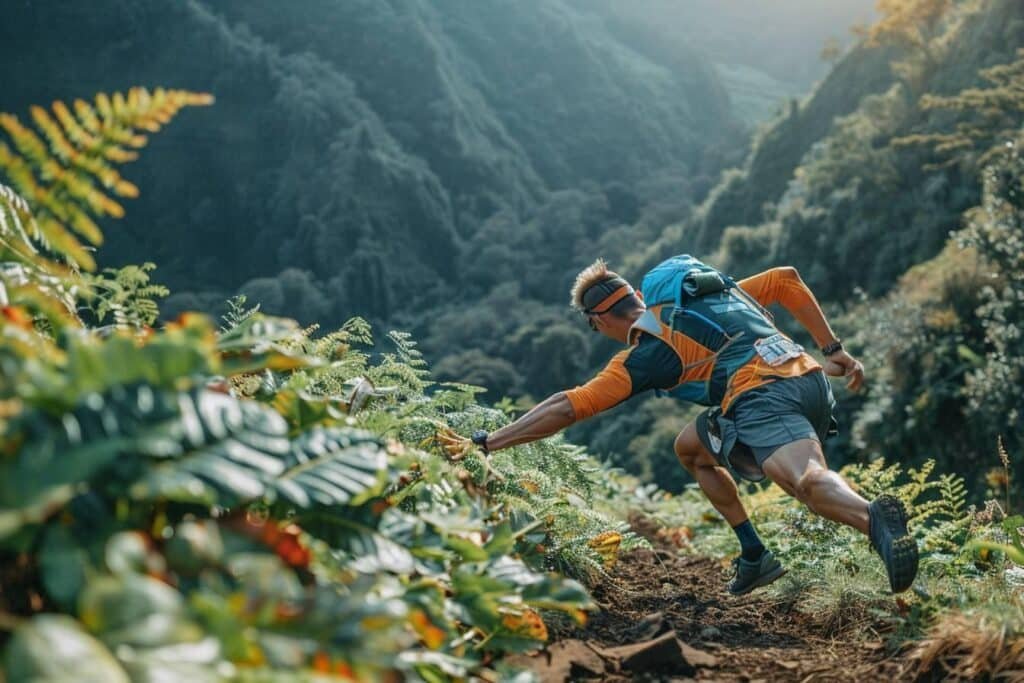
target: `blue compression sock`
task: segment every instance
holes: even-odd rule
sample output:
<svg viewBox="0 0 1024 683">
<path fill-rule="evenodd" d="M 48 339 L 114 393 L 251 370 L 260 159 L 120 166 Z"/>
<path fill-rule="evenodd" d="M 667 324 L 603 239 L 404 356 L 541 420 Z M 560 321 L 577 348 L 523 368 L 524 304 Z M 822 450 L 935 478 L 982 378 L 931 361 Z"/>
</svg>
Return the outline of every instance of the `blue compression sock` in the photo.
<svg viewBox="0 0 1024 683">
<path fill-rule="evenodd" d="M 733 527 L 741 546 L 741 551 L 743 559 L 750 561 L 757 560 L 765 550 L 764 546 L 755 529 L 749 519 L 734 527 Z"/>
</svg>

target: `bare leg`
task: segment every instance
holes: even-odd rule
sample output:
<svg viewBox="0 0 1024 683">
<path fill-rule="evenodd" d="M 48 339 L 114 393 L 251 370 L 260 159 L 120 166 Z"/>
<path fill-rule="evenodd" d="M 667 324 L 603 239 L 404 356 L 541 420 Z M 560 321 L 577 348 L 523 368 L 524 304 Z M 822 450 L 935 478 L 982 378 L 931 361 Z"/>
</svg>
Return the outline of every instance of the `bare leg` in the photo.
<svg viewBox="0 0 1024 683">
<path fill-rule="evenodd" d="M 867 535 L 869 527 L 868 501 L 854 491 L 841 475 L 828 469 L 820 443 L 813 439 L 803 439 L 779 448 L 763 464 L 764 471 L 769 478 L 817 514 L 828 519 L 850 526 Z"/>
<path fill-rule="evenodd" d="M 684 428 L 675 441 L 675 452 L 681 464 L 694 478 L 715 509 L 721 513 L 730 526 L 735 527 L 747 520 L 748 516 L 740 500 L 735 482 L 727 470 L 719 466 L 713 455 L 705 448 L 698 438 L 695 426 L 692 422 Z"/>
</svg>

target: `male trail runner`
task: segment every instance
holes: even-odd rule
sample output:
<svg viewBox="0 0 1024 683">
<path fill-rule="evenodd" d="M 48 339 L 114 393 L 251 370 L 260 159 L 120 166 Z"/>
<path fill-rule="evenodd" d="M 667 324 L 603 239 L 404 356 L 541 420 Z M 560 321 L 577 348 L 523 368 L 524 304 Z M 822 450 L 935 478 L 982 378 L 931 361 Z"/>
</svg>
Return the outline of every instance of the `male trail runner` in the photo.
<svg viewBox="0 0 1024 683">
<path fill-rule="evenodd" d="M 680 261 L 699 265 L 720 286 L 703 294 L 688 273 L 689 305 L 653 302 L 657 268 L 644 279 L 643 297 L 600 259 L 577 275 L 571 294 L 571 305 L 585 316 L 591 329 L 627 345 L 586 385 L 554 394 L 510 424 L 491 433 L 475 432 L 471 439 L 487 453 L 543 438 L 651 388 L 710 407 L 684 428 L 675 441 L 676 456 L 737 534 L 742 550 L 728 591 L 738 595 L 771 583 L 786 571 L 763 545 L 742 504 L 728 466 L 741 477 L 755 481 L 767 477 L 819 515 L 855 528 L 867 535 L 884 562 L 893 593 L 908 589 L 916 576 L 919 550 L 906 528 L 906 512 L 900 500 L 886 494 L 869 503 L 826 465 L 821 443 L 830 429 L 834 401 L 826 375 L 847 377 L 850 390 L 860 389 L 864 375 L 863 365 L 846 352 L 829 325 L 814 296 L 791 266 L 774 268 L 736 283 L 685 255 L 665 262 L 659 269 Z M 778 331 L 765 307 L 778 302 L 806 328 L 826 358 L 823 366 Z"/>
</svg>

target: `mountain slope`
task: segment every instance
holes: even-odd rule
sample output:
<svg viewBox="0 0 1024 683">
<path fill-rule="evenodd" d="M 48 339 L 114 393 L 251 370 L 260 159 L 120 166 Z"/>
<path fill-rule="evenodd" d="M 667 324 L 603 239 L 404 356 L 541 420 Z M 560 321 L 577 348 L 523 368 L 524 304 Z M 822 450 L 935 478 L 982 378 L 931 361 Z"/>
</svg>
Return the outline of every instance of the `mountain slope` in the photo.
<svg viewBox="0 0 1024 683">
<path fill-rule="evenodd" d="M 31 103 L 140 83 L 184 84 L 216 94 L 218 105 L 163 138 L 160 167 L 141 164 L 130 171 L 146 185 L 157 188 L 134 207 L 127 232 L 112 235 L 101 257 L 108 263 L 134 260 L 140 246 L 161 266 L 159 277 L 180 292 L 167 308 L 207 307 L 239 288 L 298 319 L 337 321 L 354 312 L 384 319 L 411 308 L 428 307 L 463 290 L 462 271 L 478 257 L 468 242 L 488 220 L 500 214 L 512 223 L 497 241 L 509 239 L 548 203 L 552 191 L 578 187 L 605 203 L 603 185 L 714 171 L 704 160 L 709 147 L 735 148 L 727 99 L 712 72 L 693 53 L 677 49 L 671 63 L 660 63 L 614 35 L 602 14 L 558 0 L 547 0 L 528 7 L 513 2 L 451 4 L 422 0 L 336 2 L 316 0 L 283 10 L 280 3 L 230 1 L 151 4 L 104 0 L 85 8 L 73 2 L 21 5 L 0 28 L 0 53 L 14 66 L 0 98 L 0 109 L 21 112 Z M 524 245 L 548 270 L 575 267 L 547 259 L 541 243 Z M 598 233 L 615 224 L 614 209 L 593 224 Z M 497 279 L 486 274 L 471 285 L 485 292 Z M 43 36 L 43 49 L 28 50 L 24 36 Z"/>
<path fill-rule="evenodd" d="M 967 154 L 960 163 L 947 164 L 928 147 L 904 142 L 907 136 L 948 129 L 968 113 L 934 112 L 920 105 L 925 93 L 947 94 L 982 84 L 981 68 L 1011 61 L 1017 49 L 1024 45 L 1024 5 L 1008 0 L 961 4 L 945 18 L 946 31 L 935 39 L 930 60 L 911 48 L 857 48 L 844 59 L 808 101 L 772 126 L 757 140 L 743 170 L 727 174 L 685 230 L 704 254 L 718 248 L 716 260 L 742 273 L 783 261 L 797 266 L 819 295 L 827 300 L 845 300 L 858 286 L 870 294 L 884 293 L 911 266 L 936 255 L 950 232 L 959 226 L 961 212 L 977 203 L 981 195 L 978 171 Z M 897 71 L 888 66 L 895 57 Z"/>
</svg>

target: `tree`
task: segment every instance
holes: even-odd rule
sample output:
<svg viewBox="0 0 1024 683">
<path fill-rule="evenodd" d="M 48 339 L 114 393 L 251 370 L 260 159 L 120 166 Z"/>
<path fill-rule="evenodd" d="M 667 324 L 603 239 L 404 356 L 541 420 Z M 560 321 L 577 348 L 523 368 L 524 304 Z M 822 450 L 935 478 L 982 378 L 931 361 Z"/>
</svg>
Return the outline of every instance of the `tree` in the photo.
<svg viewBox="0 0 1024 683">
<path fill-rule="evenodd" d="M 895 45 L 907 48 L 906 57 L 892 63 L 893 70 L 913 92 L 919 92 L 940 60 L 936 47 L 937 41 L 944 31 L 944 19 L 957 0 L 878 0 L 876 7 L 882 18 L 868 29 L 866 40 L 867 46 Z"/>
<path fill-rule="evenodd" d="M 967 377 L 966 388 L 971 412 L 987 425 L 991 433 L 1005 435 L 1012 450 L 1024 444 L 1024 425 L 1020 422 L 1024 411 L 1024 160 L 1020 148 L 1024 141 L 1024 134 L 999 147 L 994 160 L 984 171 L 982 204 L 966 214 L 966 226 L 958 237 L 964 244 L 974 248 L 990 269 L 990 284 L 981 290 L 982 304 L 977 310 L 986 343 L 983 355 L 974 359 L 975 367 Z"/>
<path fill-rule="evenodd" d="M 980 78 L 987 83 L 987 87 L 967 88 L 952 96 L 926 95 L 921 98 L 920 105 L 924 110 L 945 110 L 957 113 L 957 122 L 953 130 L 907 136 L 894 140 L 895 145 L 930 144 L 936 153 L 946 159 L 944 166 L 961 161 L 964 157 L 973 160 L 978 150 L 997 152 L 1002 148 L 995 143 L 1014 137 L 1024 114 L 1024 49 L 1019 49 L 1016 60 L 979 71 Z M 989 159 L 988 155 L 982 155 L 976 162 L 983 166 Z"/>
<path fill-rule="evenodd" d="M 821 60 L 833 65 L 838 61 L 842 54 L 842 47 L 838 40 L 834 37 L 829 37 L 825 42 L 819 55 Z"/>
<path fill-rule="evenodd" d="M 876 8 L 882 18 L 867 30 L 867 39 L 869 44 L 878 45 L 884 42 L 902 42 L 930 54 L 930 41 L 939 33 L 942 19 L 954 4 L 954 0 L 878 0 Z"/>
</svg>

